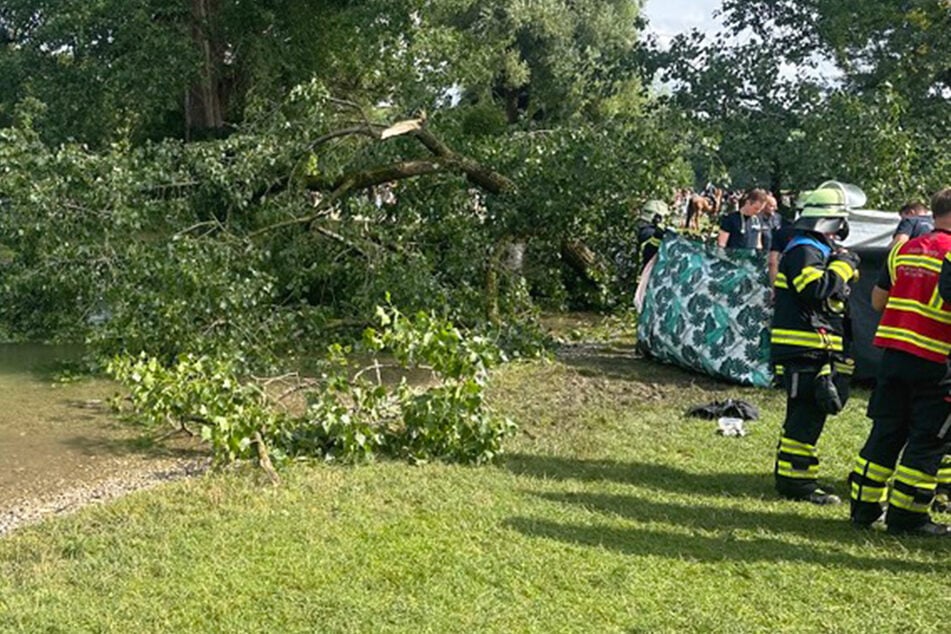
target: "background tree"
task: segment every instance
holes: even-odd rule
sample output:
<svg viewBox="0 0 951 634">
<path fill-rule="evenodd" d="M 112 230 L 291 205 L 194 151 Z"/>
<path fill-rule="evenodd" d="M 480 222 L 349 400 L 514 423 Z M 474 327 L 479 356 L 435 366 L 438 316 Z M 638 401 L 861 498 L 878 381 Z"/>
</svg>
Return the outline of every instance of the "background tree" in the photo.
<svg viewBox="0 0 951 634">
<path fill-rule="evenodd" d="M 712 149 L 717 161 L 742 185 L 754 182 L 795 189 L 809 188 L 828 177 L 854 181 L 872 193 L 871 204 L 891 209 L 940 187 L 947 169 L 946 152 L 940 151 L 948 132 L 948 51 L 937 43 L 949 25 L 951 11 L 946 1 L 848 3 L 835 0 L 812 0 L 805 2 L 765 2 L 757 0 L 725 0 L 722 7 L 724 30 L 708 42 L 698 32 L 677 37 L 669 51 L 656 53 L 649 68 L 660 71 L 673 88 L 673 101 L 688 112 L 696 127 L 695 147 Z M 838 75 L 823 81 L 834 68 Z"/>
</svg>

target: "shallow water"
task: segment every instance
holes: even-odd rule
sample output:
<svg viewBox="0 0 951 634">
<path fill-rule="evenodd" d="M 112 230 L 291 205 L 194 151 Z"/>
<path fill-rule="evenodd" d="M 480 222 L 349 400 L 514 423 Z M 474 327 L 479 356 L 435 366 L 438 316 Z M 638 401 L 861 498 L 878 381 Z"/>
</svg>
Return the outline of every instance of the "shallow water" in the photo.
<svg viewBox="0 0 951 634">
<path fill-rule="evenodd" d="M 1 344 L 0 349 L 0 517 L 17 509 L 43 502 L 54 511 L 60 510 L 50 501 L 72 490 L 93 487 L 102 482 L 153 467 L 181 453 L 181 449 L 158 448 L 143 439 L 141 432 L 119 423 L 108 407 L 107 401 L 117 390 L 116 385 L 106 380 L 90 379 L 68 382 L 56 381 L 56 370 L 63 362 L 76 361 L 81 357 L 81 348 L 74 346 L 50 346 L 34 344 Z"/>
</svg>

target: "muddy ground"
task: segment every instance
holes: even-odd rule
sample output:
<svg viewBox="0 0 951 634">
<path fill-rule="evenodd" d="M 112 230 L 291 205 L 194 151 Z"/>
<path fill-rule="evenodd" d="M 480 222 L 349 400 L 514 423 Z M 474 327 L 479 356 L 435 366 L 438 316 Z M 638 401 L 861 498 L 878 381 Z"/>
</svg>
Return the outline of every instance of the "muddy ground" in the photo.
<svg viewBox="0 0 951 634">
<path fill-rule="evenodd" d="M 112 498 L 127 492 L 198 472 L 207 467 L 207 457 L 195 442 L 181 437 L 160 443 L 150 442 L 142 432 L 119 423 L 106 403 L 117 388 L 105 381 L 88 380 L 62 382 L 49 362 L 58 352 L 50 350 L 6 346 L 0 352 L 0 535 L 22 525 L 50 515 L 70 512 L 85 504 Z"/>
</svg>

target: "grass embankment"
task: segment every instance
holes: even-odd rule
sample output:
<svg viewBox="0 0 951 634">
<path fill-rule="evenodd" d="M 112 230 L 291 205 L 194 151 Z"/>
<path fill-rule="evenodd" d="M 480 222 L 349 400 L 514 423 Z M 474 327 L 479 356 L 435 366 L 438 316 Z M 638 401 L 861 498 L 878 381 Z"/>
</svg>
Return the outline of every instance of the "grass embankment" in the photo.
<svg viewBox="0 0 951 634">
<path fill-rule="evenodd" d="M 354 468 L 302 464 L 286 470 L 284 486 L 272 490 L 245 473 L 221 474 L 171 485 L 24 530 L 0 542 L 0 632 L 452 632 L 475 631 L 516 632 L 806 632 L 947 632 L 951 545 L 851 530 L 845 506 L 822 508 L 780 501 L 772 494 L 770 468 L 784 403 L 779 392 L 736 388 L 606 350 L 581 349 L 557 362 L 511 365 L 494 376 L 493 403 L 519 420 L 523 431 L 510 445 L 511 454 L 495 466 L 482 468 L 386 463 Z M 867 392 L 857 393 L 842 416 L 831 421 L 821 444 L 824 473 L 841 483 L 869 426 L 864 416 Z M 681 417 L 686 406 L 728 396 L 745 398 L 759 405 L 764 416 L 744 439 L 716 437 L 713 423 Z"/>
</svg>

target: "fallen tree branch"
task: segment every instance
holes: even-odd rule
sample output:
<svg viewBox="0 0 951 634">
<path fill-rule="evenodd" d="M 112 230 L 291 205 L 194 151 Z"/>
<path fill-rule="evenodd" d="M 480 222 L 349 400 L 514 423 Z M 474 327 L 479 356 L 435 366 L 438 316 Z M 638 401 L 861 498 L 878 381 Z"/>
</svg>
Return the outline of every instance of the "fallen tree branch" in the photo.
<svg viewBox="0 0 951 634">
<path fill-rule="evenodd" d="M 403 371 L 410 369 L 403 365 L 398 363 L 380 363 L 376 360 L 374 363 L 361 369 L 355 373 L 350 382 L 358 381 L 364 374 L 371 371 L 375 372 L 375 378 L 378 385 L 383 385 L 381 370 L 388 369 Z M 435 378 L 436 374 L 435 370 L 432 366 L 424 365 L 416 365 L 414 368 L 430 372 Z"/>
<path fill-rule="evenodd" d="M 351 192 L 366 189 L 387 183 L 443 172 L 452 172 L 464 174 L 469 182 L 493 194 L 499 194 L 515 190 L 515 184 L 512 180 L 472 159 L 457 153 L 425 127 L 425 118 L 398 122 L 389 128 L 368 122 L 363 125 L 357 125 L 330 132 L 314 140 L 312 146 L 337 138 L 354 135 L 364 135 L 382 141 L 385 133 L 387 139 L 405 136 L 416 138 L 433 156 L 435 160 L 412 159 L 362 171 L 346 174 L 331 185 L 332 190 L 317 206 L 313 214 L 276 223 L 250 233 L 249 239 L 280 228 L 303 224 L 310 224 Z M 315 175 L 306 177 L 305 186 L 310 191 L 323 191 L 327 189 L 326 181 Z M 290 181 L 285 178 L 267 192 L 272 193 L 286 187 Z M 340 101 L 341 105 L 356 108 L 356 104 Z M 327 235 L 333 239 L 343 237 Z"/>
<path fill-rule="evenodd" d="M 323 215 L 342 197 L 351 190 L 342 186 L 339 187 L 322 199 L 316 207 L 313 213 L 303 217 L 297 217 L 275 223 L 250 233 L 247 238 L 252 239 L 262 234 L 284 227 L 302 224 L 311 223 Z"/>
<path fill-rule="evenodd" d="M 332 240 L 344 245 L 356 252 L 363 258 L 369 258 L 369 253 L 351 240 L 337 233 L 323 227 L 313 227 L 313 230 L 317 233 Z"/>
<path fill-rule="evenodd" d="M 428 129 L 424 127 L 411 132 L 430 152 L 436 156 L 447 160 L 449 165 L 464 173 L 470 182 L 494 194 L 498 194 L 515 189 L 515 183 L 503 175 L 485 167 L 473 160 L 457 153 L 450 149 L 443 141 L 438 138 Z"/>
<path fill-rule="evenodd" d="M 334 191 L 343 190 L 342 194 L 355 190 L 364 189 L 390 182 L 436 173 L 444 170 L 444 165 L 439 162 L 423 160 L 410 160 L 346 175 L 334 184 Z M 308 188 L 313 188 L 317 186 L 317 179 L 308 179 Z"/>
<path fill-rule="evenodd" d="M 374 139 L 379 139 L 380 135 L 374 126 L 366 125 L 359 125 L 329 132 L 316 138 L 308 144 L 308 149 L 313 150 L 318 146 L 335 139 L 347 136 L 354 136 L 358 135 L 367 136 Z"/>
<path fill-rule="evenodd" d="M 303 224 L 309 224 L 316 220 L 346 195 L 355 190 L 368 188 L 372 186 L 421 175 L 435 173 L 443 169 L 439 164 L 431 161 L 405 161 L 391 165 L 361 172 L 348 174 L 336 183 L 332 192 L 322 199 L 311 214 L 278 222 L 253 232 L 247 236 L 250 240 L 264 233 L 288 226 Z M 308 181 L 308 189 L 315 190 L 321 190 L 317 177 L 311 177 Z M 343 238 L 329 235 L 327 237 Z"/>
</svg>

